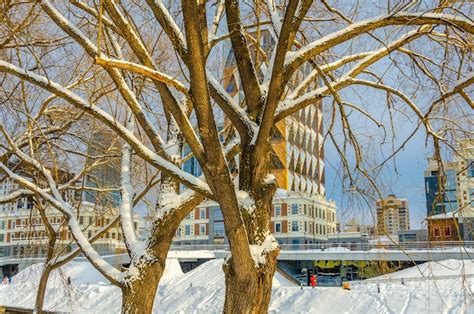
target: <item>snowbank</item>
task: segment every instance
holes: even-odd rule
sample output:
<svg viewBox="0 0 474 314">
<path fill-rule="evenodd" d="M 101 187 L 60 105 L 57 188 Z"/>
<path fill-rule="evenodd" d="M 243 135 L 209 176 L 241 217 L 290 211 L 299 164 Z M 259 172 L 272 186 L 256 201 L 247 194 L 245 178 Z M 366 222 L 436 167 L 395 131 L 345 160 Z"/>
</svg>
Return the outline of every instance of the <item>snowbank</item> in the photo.
<svg viewBox="0 0 474 314">
<path fill-rule="evenodd" d="M 313 289 L 307 287 L 302 290 L 298 287 L 287 286 L 280 282 L 282 276 L 277 274 L 275 280 L 269 312 L 274 313 L 425 313 L 474 313 L 474 305 L 470 291 L 474 291 L 474 279 L 468 278 L 464 281 L 460 279 L 424 280 L 407 282 L 403 285 L 396 283 L 369 283 L 362 285 L 353 285 L 351 292 L 334 287 L 317 287 Z M 164 279 L 157 292 L 154 307 L 154 313 L 221 313 L 224 302 L 225 290 L 222 269 L 222 260 L 212 260 L 183 275 L 176 259 L 167 261 L 168 270 L 164 273 Z M 73 285 L 54 286 L 49 284 L 46 299 L 46 310 L 64 311 L 80 313 L 119 313 L 121 305 L 120 289 L 111 285 L 101 283 L 100 276 L 80 274 L 80 271 L 89 272 L 89 268 L 82 263 L 74 263 L 65 268 L 64 272 L 72 275 Z M 24 270 L 11 285 L 0 285 L 0 305 L 32 307 L 34 302 L 36 288 L 32 281 L 33 275 L 27 276 Z M 435 273 L 450 268 L 454 274 L 459 261 L 448 260 L 440 263 L 427 263 L 426 269 L 433 268 Z M 84 280 L 79 278 L 95 279 L 97 283 L 81 284 Z M 472 262 L 464 261 L 466 271 L 472 271 Z M 415 270 L 408 269 L 397 273 L 405 276 Z M 41 266 L 32 266 L 30 270 Z M 376 290 L 378 285 L 380 293 Z"/>
<path fill-rule="evenodd" d="M 388 274 L 374 278 L 375 279 L 384 279 L 388 278 L 392 279 L 411 278 L 453 276 L 474 275 L 474 261 L 468 260 L 458 260 L 451 259 L 442 261 L 434 262 L 429 262 L 425 263 L 396 272 Z"/>
</svg>

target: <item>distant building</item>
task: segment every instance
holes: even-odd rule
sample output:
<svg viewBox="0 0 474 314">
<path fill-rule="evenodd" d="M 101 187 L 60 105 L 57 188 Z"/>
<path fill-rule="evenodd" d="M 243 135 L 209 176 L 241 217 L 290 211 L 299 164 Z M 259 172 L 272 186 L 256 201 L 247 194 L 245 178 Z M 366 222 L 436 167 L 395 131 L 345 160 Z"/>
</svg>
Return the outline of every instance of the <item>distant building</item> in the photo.
<svg viewBox="0 0 474 314">
<path fill-rule="evenodd" d="M 332 233 L 328 235 L 328 244 L 335 244 L 330 247 L 343 247 L 347 248 L 351 250 L 367 250 L 369 242 L 368 236 L 360 232 L 338 232 L 336 233 Z"/>
<path fill-rule="evenodd" d="M 0 205 L 0 257 L 11 256 L 19 257 L 41 255 L 46 253 L 48 242 L 45 225 L 42 219 L 37 206 L 29 196 L 10 203 Z M 108 224 L 118 215 L 118 207 L 104 207 L 98 204 L 91 203 L 83 200 L 81 192 L 71 189 L 63 192 L 63 198 L 79 209 L 78 222 L 86 237 L 90 238 Z M 64 248 L 64 254 L 76 247 L 64 216 L 59 212 L 44 202 L 40 204 L 45 208 L 46 215 L 49 222 L 57 232 L 57 245 L 59 249 Z M 120 253 L 125 251 L 121 230 L 118 224 L 91 245 L 100 253 Z M 9 178 L 0 177 L 0 196 L 5 196 L 20 188 L 18 184 Z M 139 233 L 139 217 L 136 213 L 133 217 L 136 232 Z M 65 178 L 71 177 L 70 173 Z"/>
<path fill-rule="evenodd" d="M 410 223 L 408 203 L 407 199 L 401 199 L 396 197 L 395 195 L 391 194 L 387 198 L 376 201 L 377 211 L 377 229 L 378 235 L 382 235 L 387 234 L 392 236 L 396 236 L 398 231 L 410 229 Z"/>
<path fill-rule="evenodd" d="M 112 157 L 107 157 L 107 160 L 96 165 L 93 168 L 88 174 L 85 181 L 85 185 L 89 187 L 108 189 L 108 191 L 101 192 L 95 191 L 89 191 L 85 193 L 85 201 L 96 204 L 99 203 L 103 206 L 111 206 L 118 207 L 120 203 L 120 192 L 117 190 L 120 185 L 120 169 L 121 163 L 120 159 L 121 145 L 116 134 L 109 130 L 104 129 L 96 130 L 91 136 L 87 152 L 88 156 L 87 165 L 91 164 L 98 158 L 105 156 L 114 156 Z M 117 187 L 116 191 L 109 190 Z"/>
<path fill-rule="evenodd" d="M 278 190 L 273 200 L 270 228 L 272 233 L 280 244 L 291 244 L 322 243 L 327 241 L 329 233 L 336 233 L 336 207 L 334 201 L 328 201 L 323 197 L 318 195 L 314 196 L 303 195 L 299 193 Z M 225 232 L 223 216 L 218 204 L 211 201 L 206 201 L 202 203 L 184 219 L 179 228 L 174 239 L 174 244 L 195 245 L 222 244 L 227 243 L 227 238 Z"/>
<path fill-rule="evenodd" d="M 459 216 L 452 212 L 433 215 L 428 218 L 428 225 L 429 241 L 460 241 L 462 238 L 459 231 Z"/>
<path fill-rule="evenodd" d="M 430 241 L 474 241 L 474 217 L 470 216 L 463 216 L 463 212 L 459 211 L 457 212 L 451 212 L 434 215 L 427 217 L 429 238 Z"/>
<path fill-rule="evenodd" d="M 464 217 L 474 217 L 474 140 L 461 140 L 455 145 L 457 153 L 451 161 L 443 163 L 441 168 L 439 163 L 433 159 L 429 159 L 428 167 L 425 172 L 425 190 L 427 209 L 427 216 L 435 215 L 443 213 L 455 212 L 461 208 Z"/>
<path fill-rule="evenodd" d="M 353 218 L 349 220 L 344 224 L 343 230 L 339 229 L 342 232 L 359 232 L 367 236 L 374 236 L 376 227 L 372 224 L 360 224 L 357 218 Z"/>
<path fill-rule="evenodd" d="M 423 242 L 428 241 L 428 230 L 426 229 L 420 229 L 416 230 L 404 230 L 398 231 L 398 242 L 401 243 L 419 242 Z"/>
</svg>

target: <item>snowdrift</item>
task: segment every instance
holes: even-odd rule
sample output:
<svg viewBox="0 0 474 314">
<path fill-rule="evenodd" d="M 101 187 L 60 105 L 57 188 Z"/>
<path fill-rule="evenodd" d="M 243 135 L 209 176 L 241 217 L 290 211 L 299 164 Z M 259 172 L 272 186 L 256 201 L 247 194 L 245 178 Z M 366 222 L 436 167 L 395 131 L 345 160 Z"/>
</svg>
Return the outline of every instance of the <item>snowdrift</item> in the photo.
<svg viewBox="0 0 474 314">
<path fill-rule="evenodd" d="M 474 278 L 460 279 L 424 280 L 406 282 L 403 286 L 399 283 L 374 283 L 354 284 L 349 292 L 336 287 L 317 287 L 313 289 L 306 287 L 302 290 L 298 287 L 285 285 L 286 279 L 277 273 L 275 280 L 269 312 L 276 313 L 402 313 L 474 313 L 474 304 L 472 296 L 474 289 Z M 223 260 L 212 260 L 183 275 L 177 259 L 169 259 L 154 304 L 154 313 L 222 313 L 225 295 L 224 276 L 222 269 Z M 45 303 L 45 310 L 81 313 L 119 313 L 121 308 L 121 293 L 120 289 L 105 282 L 101 275 L 86 263 L 71 263 L 63 268 L 56 276 L 60 278 L 56 284 L 49 280 Z M 14 277 L 12 285 L 0 285 L 0 305 L 6 305 L 33 308 L 37 284 L 42 265 L 34 265 L 24 270 Z M 420 268 L 433 271 L 434 274 L 459 274 L 463 262 L 465 273 L 472 273 L 474 263 L 467 261 L 448 260 L 443 262 L 422 264 Z M 408 269 L 389 276 L 419 276 L 419 270 Z M 72 285 L 68 285 L 63 276 L 71 276 Z"/>
<path fill-rule="evenodd" d="M 468 260 L 460 260 L 451 259 L 442 261 L 434 262 L 429 262 L 425 263 L 396 272 L 388 274 L 374 278 L 375 279 L 384 279 L 389 278 L 393 279 L 412 278 L 433 277 L 437 277 L 450 276 L 460 277 L 464 275 L 474 275 L 474 261 Z"/>
</svg>

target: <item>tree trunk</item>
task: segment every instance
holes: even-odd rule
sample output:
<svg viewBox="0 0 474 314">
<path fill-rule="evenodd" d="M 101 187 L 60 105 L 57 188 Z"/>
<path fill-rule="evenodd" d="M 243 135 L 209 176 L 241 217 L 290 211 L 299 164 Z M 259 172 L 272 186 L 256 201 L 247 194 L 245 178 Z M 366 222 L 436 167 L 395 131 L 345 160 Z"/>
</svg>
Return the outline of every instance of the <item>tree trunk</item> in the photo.
<svg viewBox="0 0 474 314">
<path fill-rule="evenodd" d="M 226 288 L 225 303 L 223 313 L 267 313 L 271 297 L 273 277 L 276 269 L 277 261 L 278 251 L 272 251 L 266 255 L 266 263 L 257 269 L 253 262 L 246 267 L 252 270 L 248 276 L 242 279 L 236 276 L 230 267 L 230 263 L 224 266 Z"/>
<path fill-rule="evenodd" d="M 132 281 L 122 287 L 122 313 L 132 314 L 130 313 L 145 314 L 152 313 L 156 293 L 158 285 L 164 270 L 164 262 L 161 267 L 160 263 L 145 264 L 140 271 L 140 278 Z"/>
<path fill-rule="evenodd" d="M 38 313 L 43 313 L 44 300 L 46 292 L 47 285 L 50 273 L 54 268 L 52 267 L 46 262 L 42 272 L 39 284 L 37 291 L 37 294 L 35 304 L 35 312 Z"/>
<path fill-rule="evenodd" d="M 248 260 L 244 257 L 233 253 L 224 269 L 226 280 L 226 295 L 224 313 L 267 313 L 271 297 L 273 277 L 276 270 L 279 248 L 265 252 L 265 263 L 256 266 L 253 259 Z M 240 175 L 239 188 L 249 192 L 255 203 L 255 209 L 251 214 L 243 209 L 242 214 L 248 239 L 250 245 L 261 245 L 270 233 L 270 224 L 272 201 L 277 188 L 276 180 L 267 180 L 267 175 L 271 174 L 269 167 L 269 145 L 263 152 L 247 151 L 242 152 L 242 162 Z M 244 265 L 248 272 L 242 276 L 232 269 L 237 265 Z M 232 248 L 232 243 L 229 239 Z"/>
</svg>

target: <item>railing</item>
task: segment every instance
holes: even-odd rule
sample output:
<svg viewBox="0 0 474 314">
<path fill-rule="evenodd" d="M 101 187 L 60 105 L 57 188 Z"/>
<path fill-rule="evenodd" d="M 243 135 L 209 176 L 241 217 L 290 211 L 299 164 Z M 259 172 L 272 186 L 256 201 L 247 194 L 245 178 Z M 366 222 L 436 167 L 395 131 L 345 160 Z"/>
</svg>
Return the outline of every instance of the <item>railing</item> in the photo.
<svg viewBox="0 0 474 314">
<path fill-rule="evenodd" d="M 424 241 L 422 242 L 388 243 L 370 243 L 366 242 L 348 243 L 334 243 L 312 244 L 280 244 L 280 250 L 285 251 L 335 251 L 333 252 L 342 251 L 387 251 L 391 250 L 398 251 L 429 250 L 440 250 L 457 249 L 474 248 L 474 241 L 448 241 L 440 242 Z M 213 251 L 230 251 L 229 245 L 224 244 L 222 245 L 172 245 L 170 249 L 172 251 L 194 251 L 198 250 Z"/>
<path fill-rule="evenodd" d="M 397 252 L 412 251 L 455 251 L 462 252 L 468 249 L 474 249 L 474 241 L 462 242 L 458 241 L 432 242 L 427 241 L 425 242 L 416 242 L 393 244 L 354 243 L 335 243 L 313 244 L 280 244 L 280 251 L 292 251 L 325 252 L 358 252 L 362 251 L 371 252 L 385 252 L 393 251 Z M 169 251 L 230 251 L 230 247 L 226 244 L 220 245 L 172 245 Z M 15 258 L 16 259 L 40 258 L 44 258 L 47 254 L 32 254 L 18 252 L 8 256 L 0 257 L 0 260 Z M 99 251 L 98 253 L 103 256 L 110 256 L 123 255 L 115 253 L 117 251 Z"/>
</svg>

